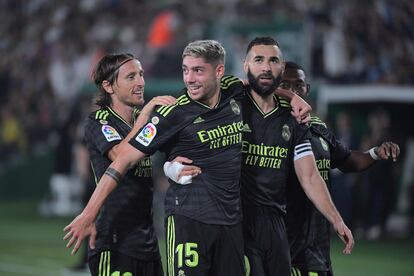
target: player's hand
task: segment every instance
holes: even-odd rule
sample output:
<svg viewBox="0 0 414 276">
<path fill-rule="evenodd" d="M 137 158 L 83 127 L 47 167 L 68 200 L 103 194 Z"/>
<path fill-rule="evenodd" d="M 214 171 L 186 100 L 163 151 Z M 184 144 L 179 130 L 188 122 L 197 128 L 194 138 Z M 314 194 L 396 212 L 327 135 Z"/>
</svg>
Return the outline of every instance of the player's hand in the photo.
<svg viewBox="0 0 414 276">
<path fill-rule="evenodd" d="M 298 95 L 294 95 L 291 100 L 290 103 L 292 110 L 291 114 L 294 116 L 299 123 L 305 123 L 309 121 L 310 121 L 310 113 L 312 110 L 311 106 L 299 96 Z"/>
<path fill-rule="evenodd" d="M 178 174 L 178 180 L 179 180 L 184 176 L 191 176 L 192 178 L 200 174 L 201 174 L 201 168 L 198 167 L 193 165 L 189 165 L 193 163 L 193 159 L 192 161 L 191 159 L 184 157 L 179 156 L 172 160 L 174 161 L 171 162 L 178 162 L 184 165 L 184 166 Z"/>
<path fill-rule="evenodd" d="M 308 113 L 303 117 L 302 118 L 300 123 L 304 124 L 308 124 L 311 120 L 311 116 L 310 113 Z"/>
<path fill-rule="evenodd" d="M 386 160 L 392 157 L 393 161 L 396 162 L 400 154 L 400 149 L 398 145 L 392 142 L 383 142 L 381 145 L 376 148 L 375 147 L 375 152 L 379 158 L 380 157 L 382 160 Z"/>
<path fill-rule="evenodd" d="M 148 114 L 148 115 L 151 113 L 155 106 L 160 106 L 158 105 L 165 106 L 177 103 L 176 102 L 176 98 L 175 98 L 171 96 L 168 95 L 164 96 L 157 96 L 153 98 L 145 105 L 141 111 L 141 113 Z"/>
<path fill-rule="evenodd" d="M 353 248 L 355 243 L 354 240 L 352 233 L 348 227 L 347 227 L 343 221 L 339 221 L 341 222 L 335 223 L 334 228 L 336 232 L 339 237 L 343 242 L 345 245 L 345 247 L 343 251 L 344 254 L 351 254 Z"/>
<path fill-rule="evenodd" d="M 95 249 L 96 239 L 97 234 L 96 227 L 95 223 L 92 224 L 91 234 L 89 236 L 89 248 L 94 249 Z"/>
<path fill-rule="evenodd" d="M 88 219 L 83 213 L 79 214 L 71 223 L 64 228 L 64 232 L 67 232 L 63 239 L 65 241 L 69 239 L 68 243 L 67 243 L 66 247 L 69 248 L 74 244 L 74 247 L 71 253 L 73 256 L 77 252 L 81 245 L 83 240 L 88 236 L 90 236 L 89 243 L 90 248 L 93 249 L 95 248 L 96 230 L 95 224 Z"/>
<path fill-rule="evenodd" d="M 172 96 L 166 95 L 164 96 L 157 96 L 151 99 L 151 100 L 148 104 L 155 106 L 160 105 L 164 106 L 174 104 L 176 103 L 176 98 Z"/>
</svg>

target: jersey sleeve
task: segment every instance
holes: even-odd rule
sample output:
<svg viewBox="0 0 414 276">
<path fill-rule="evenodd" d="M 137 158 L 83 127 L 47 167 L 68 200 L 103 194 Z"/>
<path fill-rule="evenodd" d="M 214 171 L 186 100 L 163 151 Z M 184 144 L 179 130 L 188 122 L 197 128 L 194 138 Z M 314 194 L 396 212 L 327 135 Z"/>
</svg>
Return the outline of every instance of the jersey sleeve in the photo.
<svg viewBox="0 0 414 276">
<path fill-rule="evenodd" d="M 248 86 L 244 86 L 242 80 L 234 76 L 230 75 L 226 75 L 221 78 L 220 83 L 220 87 L 223 94 L 221 95 L 225 98 L 233 97 L 235 100 L 239 100 L 243 99 L 245 95 L 244 95 L 246 90 Z"/>
<path fill-rule="evenodd" d="M 243 82 L 238 78 L 234 76 L 230 75 L 226 75 L 222 77 L 220 81 L 220 88 L 223 90 L 227 90 L 227 89 L 231 90 L 235 88 L 242 88 L 243 86 Z"/>
<path fill-rule="evenodd" d="M 84 140 L 87 145 L 94 145 L 96 149 L 100 152 L 102 156 L 106 156 L 108 151 L 113 147 L 121 142 L 123 138 L 118 131 L 114 126 L 112 126 L 110 122 L 103 124 L 99 121 L 90 118 L 89 117 L 85 126 L 85 136 Z"/>
<path fill-rule="evenodd" d="M 186 116 L 185 112 L 180 105 L 190 104 L 189 98 L 184 95 L 177 99 L 177 103 L 173 105 L 157 107 L 152 113 L 149 120 L 136 134 L 129 142 L 135 148 L 146 154 L 152 154 L 164 145 L 182 130 L 187 124 L 191 123 L 190 116 Z"/>
<path fill-rule="evenodd" d="M 315 125 L 317 126 L 313 126 L 313 129 L 328 142 L 331 156 L 331 167 L 334 168 L 338 167 L 351 153 L 351 151 L 338 140 L 332 130 L 330 129 L 325 125 Z"/>
<path fill-rule="evenodd" d="M 293 123 L 295 128 L 295 133 L 293 142 L 294 144 L 294 151 L 293 160 L 295 161 L 309 155 L 313 155 L 313 153 L 310 141 L 311 135 L 309 128 L 309 126 L 302 124 L 297 123 L 295 119 L 293 119 Z M 282 135 L 283 133 L 284 129 L 282 127 Z"/>
</svg>

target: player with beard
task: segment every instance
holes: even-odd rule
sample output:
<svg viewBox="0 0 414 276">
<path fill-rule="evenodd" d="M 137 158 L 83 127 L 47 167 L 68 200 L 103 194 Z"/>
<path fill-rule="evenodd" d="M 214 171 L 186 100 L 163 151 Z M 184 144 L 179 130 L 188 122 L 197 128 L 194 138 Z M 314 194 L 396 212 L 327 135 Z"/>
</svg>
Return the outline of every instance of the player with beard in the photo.
<svg viewBox="0 0 414 276">
<path fill-rule="evenodd" d="M 307 125 L 299 124 L 290 114 L 290 107 L 280 102 L 273 94 L 274 89 L 279 85 L 283 68 L 282 54 L 278 44 L 275 40 L 269 37 L 262 37 L 252 40 L 248 46 L 244 69 L 249 79 L 250 87 L 242 106 L 244 129 L 242 147 L 243 158 L 242 163 L 241 191 L 243 214 L 243 230 L 245 242 L 245 253 L 249 260 L 252 276 L 261 275 L 290 275 L 290 260 L 289 247 L 284 219 L 286 212 L 286 190 L 289 173 L 294 170 L 303 189 L 309 198 L 334 227 L 335 231 L 340 235 L 346 244 L 344 252 L 350 253 L 353 246 L 353 237 L 334 205 L 324 182 L 318 172 L 310 143 L 310 133 Z"/>
<path fill-rule="evenodd" d="M 242 163 L 241 178 L 241 191 L 243 215 L 243 231 L 245 246 L 245 253 L 249 260 L 252 276 L 261 275 L 290 275 L 290 260 L 289 247 L 284 219 L 286 212 L 286 197 L 285 192 L 290 171 L 295 171 L 306 194 L 328 220 L 333 224 L 334 228 L 346 244 L 344 253 L 350 253 L 354 243 L 352 235 L 333 204 L 325 185 L 318 172 L 309 141 L 310 135 L 308 126 L 299 124 L 290 113 L 290 106 L 278 100 L 273 94 L 280 81 L 283 68 L 282 54 L 276 41 L 269 37 L 259 37 L 251 41 L 248 47 L 244 66 L 250 85 L 246 90 L 242 101 L 243 119 Z M 228 84 L 224 78 L 222 86 Z"/>
<path fill-rule="evenodd" d="M 157 241 L 152 218 L 152 200 L 153 196 L 152 165 L 150 157 L 146 156 L 142 161 L 134 164 L 105 203 L 96 221 L 96 231 L 93 226 L 88 253 L 89 257 L 88 261 L 91 275 L 134 275 L 163 276 L 163 271 Z M 99 108 L 90 114 L 85 122 L 85 134 L 84 141 L 89 153 L 92 169 L 96 180 L 101 178 L 113 160 L 118 156 L 121 145 L 129 141 L 133 127 L 138 128 L 140 124 L 139 120 L 135 123 L 135 115 L 138 108 L 142 120 L 146 121 L 155 105 L 166 105 L 175 103 L 175 99 L 171 96 L 155 97 L 144 107 L 144 89 L 145 85 L 143 68 L 137 58 L 131 54 L 106 54 L 99 62 L 94 73 L 94 81 L 99 91 L 96 103 Z"/>
<path fill-rule="evenodd" d="M 74 252 L 78 249 L 83 239 L 93 233 L 93 224 L 102 206 L 128 175 L 128 170 L 148 155 L 158 150 L 165 151 L 168 161 L 185 154 L 198 166 L 203 168 L 202 173 L 195 177 L 192 185 L 183 186 L 172 182 L 167 192 L 165 203 L 167 241 L 168 275 L 233 275 L 245 276 L 242 227 L 241 223 L 240 180 L 242 137 L 243 126 L 241 104 L 244 89 L 240 80 L 230 77 L 223 79 L 224 87 L 221 83 L 225 67 L 225 50 L 219 42 L 212 40 L 202 40 L 189 43 L 183 51 L 182 60 L 183 79 L 186 87 L 173 105 L 159 107 L 152 113 L 152 117 L 141 129 L 134 127 L 128 143 L 121 143 L 116 158 L 104 172 L 92 196 L 84 210 L 64 229 L 68 248 L 74 245 Z M 107 140 L 115 139 L 110 130 Z M 112 89 L 113 85 L 108 85 L 108 89 Z M 131 75 L 126 74 L 127 81 Z M 301 98 L 296 95 L 292 98 Z M 105 257 L 106 262 L 111 261 Z"/>
</svg>

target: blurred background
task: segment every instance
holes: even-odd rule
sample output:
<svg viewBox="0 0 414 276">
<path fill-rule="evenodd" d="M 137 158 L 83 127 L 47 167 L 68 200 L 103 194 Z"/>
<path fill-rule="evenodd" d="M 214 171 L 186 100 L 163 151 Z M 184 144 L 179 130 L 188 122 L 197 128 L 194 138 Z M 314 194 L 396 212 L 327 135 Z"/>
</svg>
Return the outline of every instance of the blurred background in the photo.
<svg viewBox="0 0 414 276">
<path fill-rule="evenodd" d="M 305 68 L 311 87 L 311 101 L 315 115 L 320 116 L 350 149 L 366 150 L 390 139 L 399 144 L 402 152 L 398 162 L 381 162 L 365 173 L 345 175 L 333 170 L 332 194 L 336 204 L 357 239 L 357 245 L 352 256 L 340 255 L 341 244 L 334 237 L 332 253 L 335 275 L 414 275 L 414 143 L 414 2 L 409 0 L 290 0 L 210 0 L 202 1 L 96 0 L 62 1 L 44 0 L 0 0 L 0 128 L 0 275 L 85 275 L 82 252 L 73 257 L 64 246 L 62 229 L 82 208 L 92 184 L 87 153 L 81 142 L 83 118 L 94 108 L 91 104 L 96 91 L 90 77 L 92 69 L 103 54 L 110 52 L 131 52 L 140 58 L 145 71 L 146 86 L 145 93 L 146 100 L 161 94 L 176 94 L 183 85 L 181 78 L 181 53 L 187 42 L 198 39 L 218 39 L 227 49 L 226 72 L 243 78 L 242 63 L 248 42 L 256 36 L 270 35 L 280 42 L 285 59 L 297 62 Z M 168 186 L 160 168 L 164 158 L 158 154 L 154 158 L 155 189 L 154 212 L 158 233 L 163 241 L 163 195 Z"/>
</svg>

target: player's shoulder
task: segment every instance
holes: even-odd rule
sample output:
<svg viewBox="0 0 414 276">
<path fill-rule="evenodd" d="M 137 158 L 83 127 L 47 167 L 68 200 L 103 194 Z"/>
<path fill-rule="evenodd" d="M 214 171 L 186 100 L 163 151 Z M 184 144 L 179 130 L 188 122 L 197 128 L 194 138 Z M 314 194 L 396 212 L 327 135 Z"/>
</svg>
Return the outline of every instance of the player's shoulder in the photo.
<svg viewBox="0 0 414 276">
<path fill-rule="evenodd" d="M 85 141 L 91 143 L 95 143 L 95 141 L 103 141 L 97 137 L 104 137 L 106 139 L 102 140 L 110 142 L 117 140 L 122 140 L 121 131 L 118 115 L 112 110 L 108 107 L 102 107 L 90 113 L 85 123 Z"/>
<path fill-rule="evenodd" d="M 220 83 L 220 88 L 223 96 L 230 96 L 228 95 L 234 96 L 243 95 L 245 91 L 245 87 L 242 81 L 242 80 L 237 77 L 230 75 L 226 75 L 221 78 Z"/>
<path fill-rule="evenodd" d="M 243 84 L 242 80 L 237 77 L 230 75 L 226 75 L 222 77 L 220 81 L 220 87 L 222 90 L 223 91 L 228 91 L 232 89 L 232 88 L 236 86 L 241 87 L 243 86 Z"/>
<path fill-rule="evenodd" d="M 116 114 L 111 108 L 107 107 L 100 107 L 100 108 L 90 113 L 86 120 L 85 125 L 86 129 L 98 128 L 104 125 L 109 125 L 113 127 L 117 127 L 119 119 L 119 115 Z"/>
<path fill-rule="evenodd" d="M 89 114 L 88 119 L 93 122 L 108 121 L 113 115 L 111 111 L 108 107 L 101 107 L 96 110 L 92 112 Z"/>
<path fill-rule="evenodd" d="M 175 103 L 170 105 L 162 106 L 157 107 L 155 110 L 158 115 L 164 117 L 181 116 L 185 116 L 188 110 L 188 108 L 191 108 L 191 102 L 192 102 L 188 94 L 186 92 L 182 94 L 177 98 Z"/>
<path fill-rule="evenodd" d="M 276 96 L 274 97 L 276 98 L 280 108 L 284 110 L 290 110 L 291 108 L 290 102 L 283 98 Z"/>
<path fill-rule="evenodd" d="M 314 128 L 318 128 L 316 129 L 322 128 L 326 129 L 328 128 L 325 122 L 321 120 L 318 116 L 311 116 L 311 121 L 310 119 L 309 125 Z"/>
<path fill-rule="evenodd" d="M 335 136 L 332 130 L 328 127 L 326 123 L 322 121 L 319 117 L 315 116 L 311 116 L 311 121 L 309 122 L 310 128 L 310 129 L 312 133 L 324 138 L 326 140 L 331 141 Z"/>
<path fill-rule="evenodd" d="M 275 95 L 273 96 L 276 101 L 278 105 L 278 117 L 284 118 L 285 121 L 290 123 L 293 124 L 297 123 L 296 119 L 291 115 L 291 107 L 290 103 L 286 100 L 278 96 Z"/>
</svg>

